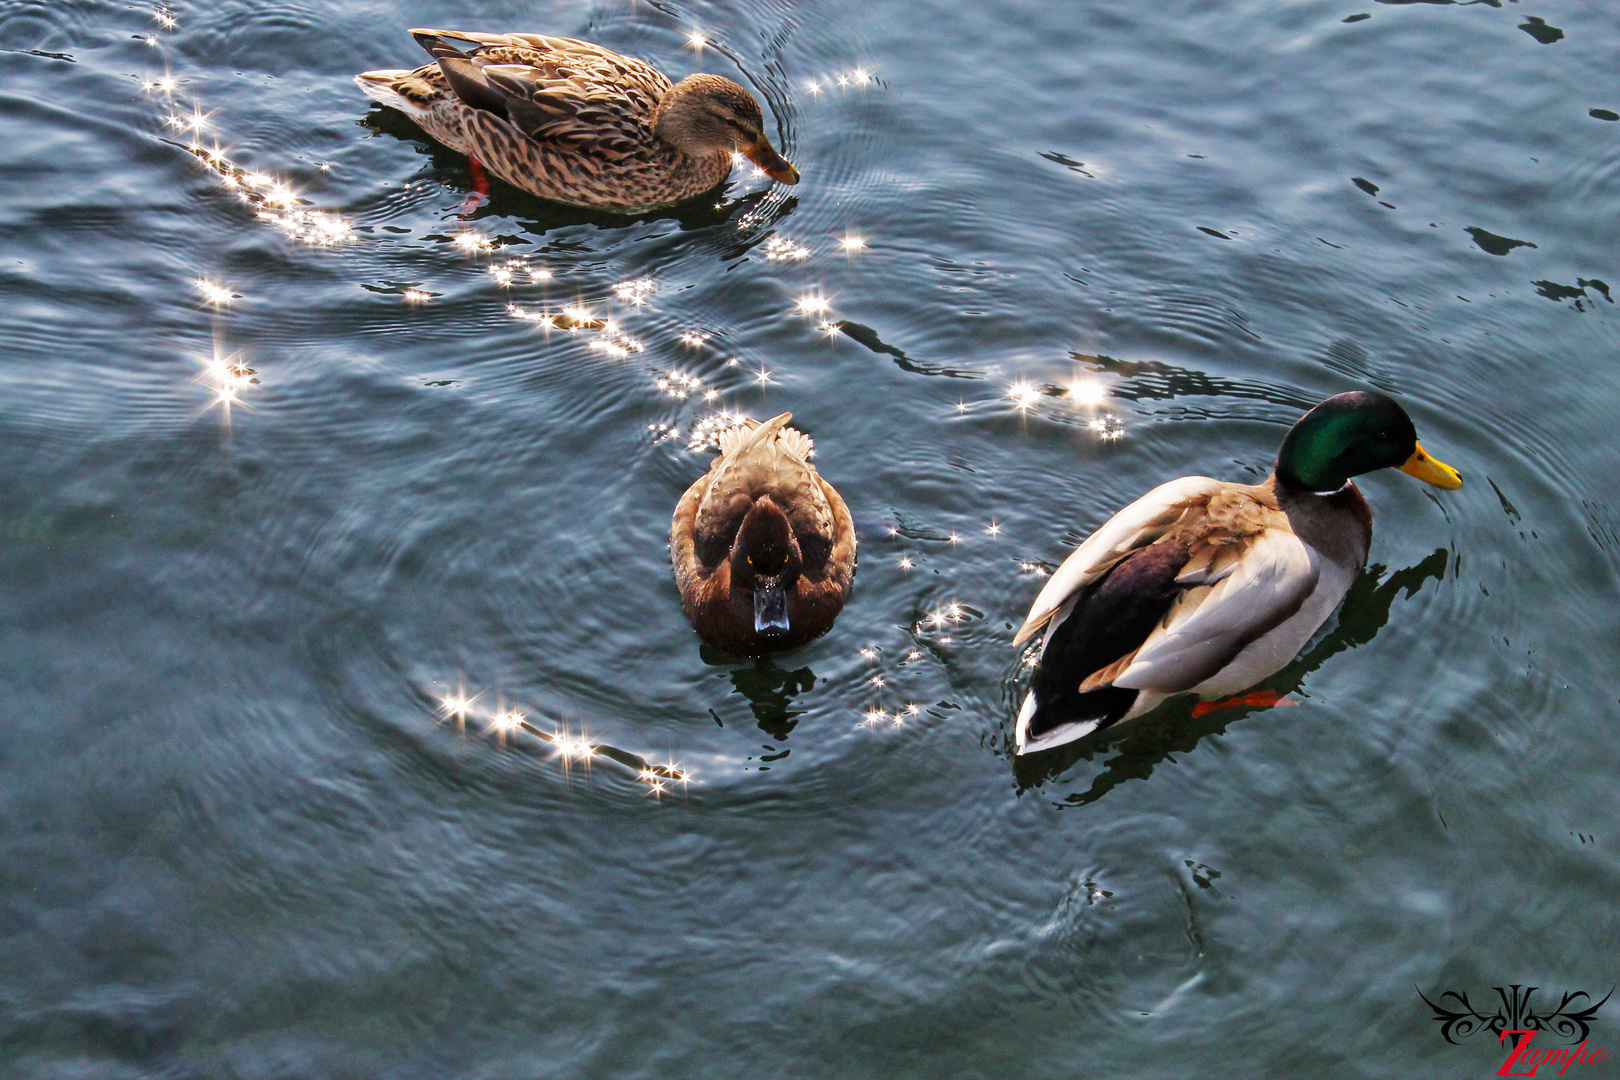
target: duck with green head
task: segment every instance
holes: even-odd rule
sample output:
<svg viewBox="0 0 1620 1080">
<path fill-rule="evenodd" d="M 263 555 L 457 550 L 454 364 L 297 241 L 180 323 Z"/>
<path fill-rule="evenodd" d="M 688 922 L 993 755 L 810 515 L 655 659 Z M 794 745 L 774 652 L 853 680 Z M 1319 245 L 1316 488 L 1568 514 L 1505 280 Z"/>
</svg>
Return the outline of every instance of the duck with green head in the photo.
<svg viewBox="0 0 1620 1080">
<path fill-rule="evenodd" d="M 1461 475 L 1423 451 L 1410 418 L 1394 400 L 1376 392 L 1350 392 L 1329 397 L 1296 422 L 1284 438 L 1273 473 L 1263 484 L 1247 485 L 1197 476 L 1168 481 L 1120 511 L 1077 548 L 1042 589 L 1014 640 L 1018 645 L 1045 629 L 1040 656 L 1014 732 L 1018 754 L 1048 749 L 1142 715 L 1175 694 L 1194 693 L 1206 699 L 1228 697 L 1252 686 L 1284 667 L 1333 612 L 1366 562 L 1371 536 L 1371 512 L 1351 478 L 1392 466 L 1444 490 L 1462 487 Z"/>
</svg>

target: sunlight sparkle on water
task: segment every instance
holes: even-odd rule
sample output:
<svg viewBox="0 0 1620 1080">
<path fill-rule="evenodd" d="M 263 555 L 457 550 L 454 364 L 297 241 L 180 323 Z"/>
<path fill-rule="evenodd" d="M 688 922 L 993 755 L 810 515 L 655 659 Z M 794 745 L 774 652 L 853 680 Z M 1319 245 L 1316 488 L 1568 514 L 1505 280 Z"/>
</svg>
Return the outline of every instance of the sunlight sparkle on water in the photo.
<svg viewBox="0 0 1620 1080">
<path fill-rule="evenodd" d="M 1040 390 L 1031 384 L 1023 382 L 1019 382 L 1011 385 L 1008 389 L 1008 396 L 1014 403 L 1015 407 L 1021 411 L 1027 412 L 1036 405 L 1040 396 Z"/>
<path fill-rule="evenodd" d="M 810 249 L 783 236 L 772 236 L 763 246 L 763 250 L 767 259 L 771 261 L 801 261 L 810 257 L 812 253 Z"/>
<path fill-rule="evenodd" d="M 901 569 L 911 570 L 915 565 L 913 558 L 909 555 L 900 557 L 898 564 Z"/>
<path fill-rule="evenodd" d="M 799 299 L 796 303 L 796 310 L 801 314 L 812 315 L 826 313 L 830 308 L 830 301 L 820 294 L 807 294 Z"/>
<path fill-rule="evenodd" d="M 613 288 L 615 293 L 620 300 L 638 307 L 647 304 L 656 288 L 655 282 L 650 278 L 645 277 L 616 284 Z"/>
<path fill-rule="evenodd" d="M 672 397 L 682 400 L 702 389 L 702 382 L 699 377 L 677 369 L 668 372 L 656 378 L 655 385 L 658 390 Z"/>
<path fill-rule="evenodd" d="M 456 689 L 441 696 L 436 714 L 456 721 L 459 729 L 465 731 L 467 718 L 476 717 L 480 722 L 479 734 L 490 738 L 504 748 L 534 747 L 522 739 L 525 735 L 552 749 L 552 760 L 559 761 L 566 775 L 574 763 L 584 762 L 588 769 L 600 756 L 601 747 L 583 729 L 577 734 L 568 726 L 552 726 L 548 731 L 535 724 L 521 711 L 502 702 L 493 709 L 480 711 L 474 707 L 483 693 L 469 695 L 459 679 Z M 637 779 L 658 784 L 660 790 L 676 781 L 684 786 L 692 782 L 691 774 L 671 755 L 666 763 L 646 763 L 636 773 Z"/>
<path fill-rule="evenodd" d="M 913 631 L 921 634 L 927 627 L 936 630 L 945 628 L 947 623 L 959 623 L 969 616 L 959 602 L 951 602 L 943 608 L 936 608 L 914 626 Z M 948 642 L 950 638 L 940 638 L 944 642 Z"/>
<path fill-rule="evenodd" d="M 1093 419 L 1088 426 L 1103 441 L 1107 442 L 1116 441 L 1122 438 L 1124 434 L 1124 429 L 1117 416 L 1110 415 Z"/>
<path fill-rule="evenodd" d="M 688 34 L 687 41 L 687 45 L 697 51 L 701 52 L 703 48 L 707 46 L 709 39 L 701 30 L 694 29 Z"/>
<path fill-rule="evenodd" d="M 515 710 L 504 710 L 498 712 L 492 717 L 488 730 L 495 732 L 498 738 L 504 741 L 505 737 L 520 730 L 521 724 L 525 717 Z"/>
<path fill-rule="evenodd" d="M 258 384 L 255 370 L 245 364 L 237 353 L 225 357 L 217 351 L 212 357 L 202 361 L 204 372 L 200 378 L 208 383 L 215 396 L 212 404 L 221 406 L 229 423 L 231 406 L 243 404 L 240 396 L 249 386 Z"/>
<path fill-rule="evenodd" d="M 490 276 L 502 288 L 509 288 L 515 285 L 532 285 L 537 282 L 549 282 L 551 278 L 551 271 L 542 266 L 533 266 L 527 258 L 521 256 L 504 262 L 491 262 L 488 267 Z"/>
<path fill-rule="evenodd" d="M 548 329 L 556 328 L 557 315 L 551 313 L 526 309 L 516 304 L 507 304 L 507 312 L 512 318 L 539 323 Z"/>
<path fill-rule="evenodd" d="M 1070 384 L 1066 388 L 1069 397 L 1077 404 L 1088 406 L 1096 406 L 1102 404 L 1106 399 L 1106 387 L 1102 382 L 1090 379 L 1083 379 Z"/>
<path fill-rule="evenodd" d="M 401 296 L 406 302 L 414 304 L 426 303 L 432 299 L 433 294 L 419 289 L 406 289 L 401 292 Z"/>
<path fill-rule="evenodd" d="M 841 248 L 847 252 L 855 252 L 863 250 L 867 247 L 867 243 L 864 237 L 850 235 L 846 235 L 840 242 Z"/>
<path fill-rule="evenodd" d="M 194 283 L 195 287 L 202 293 L 206 302 L 218 306 L 229 304 L 237 295 L 230 288 L 202 279 L 197 279 Z"/>
</svg>

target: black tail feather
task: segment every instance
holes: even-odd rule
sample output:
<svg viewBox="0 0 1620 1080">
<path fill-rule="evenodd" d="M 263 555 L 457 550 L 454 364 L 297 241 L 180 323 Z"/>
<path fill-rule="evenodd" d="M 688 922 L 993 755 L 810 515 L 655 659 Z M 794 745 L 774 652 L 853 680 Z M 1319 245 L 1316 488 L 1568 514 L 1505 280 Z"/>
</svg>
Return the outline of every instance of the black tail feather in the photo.
<svg viewBox="0 0 1620 1080">
<path fill-rule="evenodd" d="M 1132 708 L 1139 693 L 1138 689 L 1104 686 L 1081 693 L 1079 686 L 1087 677 L 1141 647 L 1180 592 L 1175 578 L 1187 561 L 1189 550 L 1181 544 L 1160 542 L 1133 552 L 1080 594 L 1070 614 L 1054 630 L 1043 651 L 1030 687 L 1038 704 L 1027 733 L 1032 740 L 1067 723 L 1094 721 L 1103 729 L 1119 721 Z"/>
<path fill-rule="evenodd" d="M 1031 718 L 1026 734 L 1026 740 L 1035 741 L 1064 725 L 1095 721 L 1099 730 L 1112 726 L 1127 714 L 1136 701 L 1139 690 L 1108 686 L 1087 692 L 1051 696 L 1044 699 L 1038 694 L 1036 711 Z"/>
</svg>

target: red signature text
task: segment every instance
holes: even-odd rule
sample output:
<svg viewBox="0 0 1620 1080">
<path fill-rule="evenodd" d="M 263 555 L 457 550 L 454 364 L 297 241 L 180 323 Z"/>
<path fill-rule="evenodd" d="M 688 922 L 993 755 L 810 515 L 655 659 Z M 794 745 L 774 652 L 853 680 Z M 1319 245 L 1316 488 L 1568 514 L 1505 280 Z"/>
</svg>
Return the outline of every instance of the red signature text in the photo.
<svg viewBox="0 0 1620 1080">
<path fill-rule="evenodd" d="M 1535 1032 L 1531 1030 L 1507 1030 L 1500 1033 L 1498 1043 L 1502 1043 L 1510 1035 L 1523 1036 L 1514 1045 L 1511 1053 L 1496 1075 L 1533 1077 L 1540 1066 L 1562 1065 L 1557 1074 L 1562 1076 L 1570 1065 L 1594 1063 L 1608 1056 L 1608 1051 L 1599 1047 L 1588 1051 L 1585 1039 L 1576 1047 L 1532 1049 L 1529 1044 Z M 1529 1071 L 1514 1071 L 1515 1065 L 1527 1066 Z"/>
</svg>

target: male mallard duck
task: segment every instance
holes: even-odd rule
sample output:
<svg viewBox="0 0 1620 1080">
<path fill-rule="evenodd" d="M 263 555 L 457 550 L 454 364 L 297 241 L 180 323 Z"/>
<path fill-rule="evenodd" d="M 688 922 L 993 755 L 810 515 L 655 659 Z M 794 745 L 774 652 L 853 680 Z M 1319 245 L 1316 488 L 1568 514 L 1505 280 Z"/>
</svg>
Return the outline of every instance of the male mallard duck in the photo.
<svg viewBox="0 0 1620 1080">
<path fill-rule="evenodd" d="M 796 184 L 800 176 L 763 135 L 763 116 L 756 100 L 737 83 L 714 74 L 694 74 L 676 84 L 648 64 L 587 42 L 529 34 L 489 34 L 416 29 L 409 32 L 437 62 L 414 70 L 378 70 L 355 77 L 368 95 L 407 114 L 434 139 L 483 163 L 509 183 L 547 199 L 622 212 L 673 203 L 710 190 L 730 173 L 733 151 L 744 154 L 779 183 Z"/>
<path fill-rule="evenodd" d="M 687 613 L 699 635 L 713 646 L 737 655 L 760 655 L 796 647 L 829 630 L 851 590 L 856 558 L 856 536 L 846 503 L 809 463 L 811 439 L 787 425 L 793 414 L 783 413 L 763 423 L 751 421 L 720 436 L 720 453 L 708 472 L 689 488 L 677 505 L 671 526 L 670 547 L 675 576 Z"/>
<path fill-rule="evenodd" d="M 1054 747 L 1147 712 L 1171 695 L 1189 691 L 1213 699 L 1239 693 L 1284 667 L 1331 614 L 1365 564 L 1371 537 L 1371 510 L 1350 477 L 1392 466 L 1448 491 L 1463 486 L 1459 472 L 1431 457 L 1417 444 L 1414 423 L 1394 400 L 1374 392 L 1350 392 L 1329 397 L 1296 422 L 1284 438 L 1273 473 L 1262 485 L 1244 485 L 1194 475 L 1167 482 L 1120 511 L 1073 552 L 1039 594 L 1014 641 L 1018 645 L 1046 627 L 1039 662 L 1016 724 L 1018 754 Z"/>
</svg>

